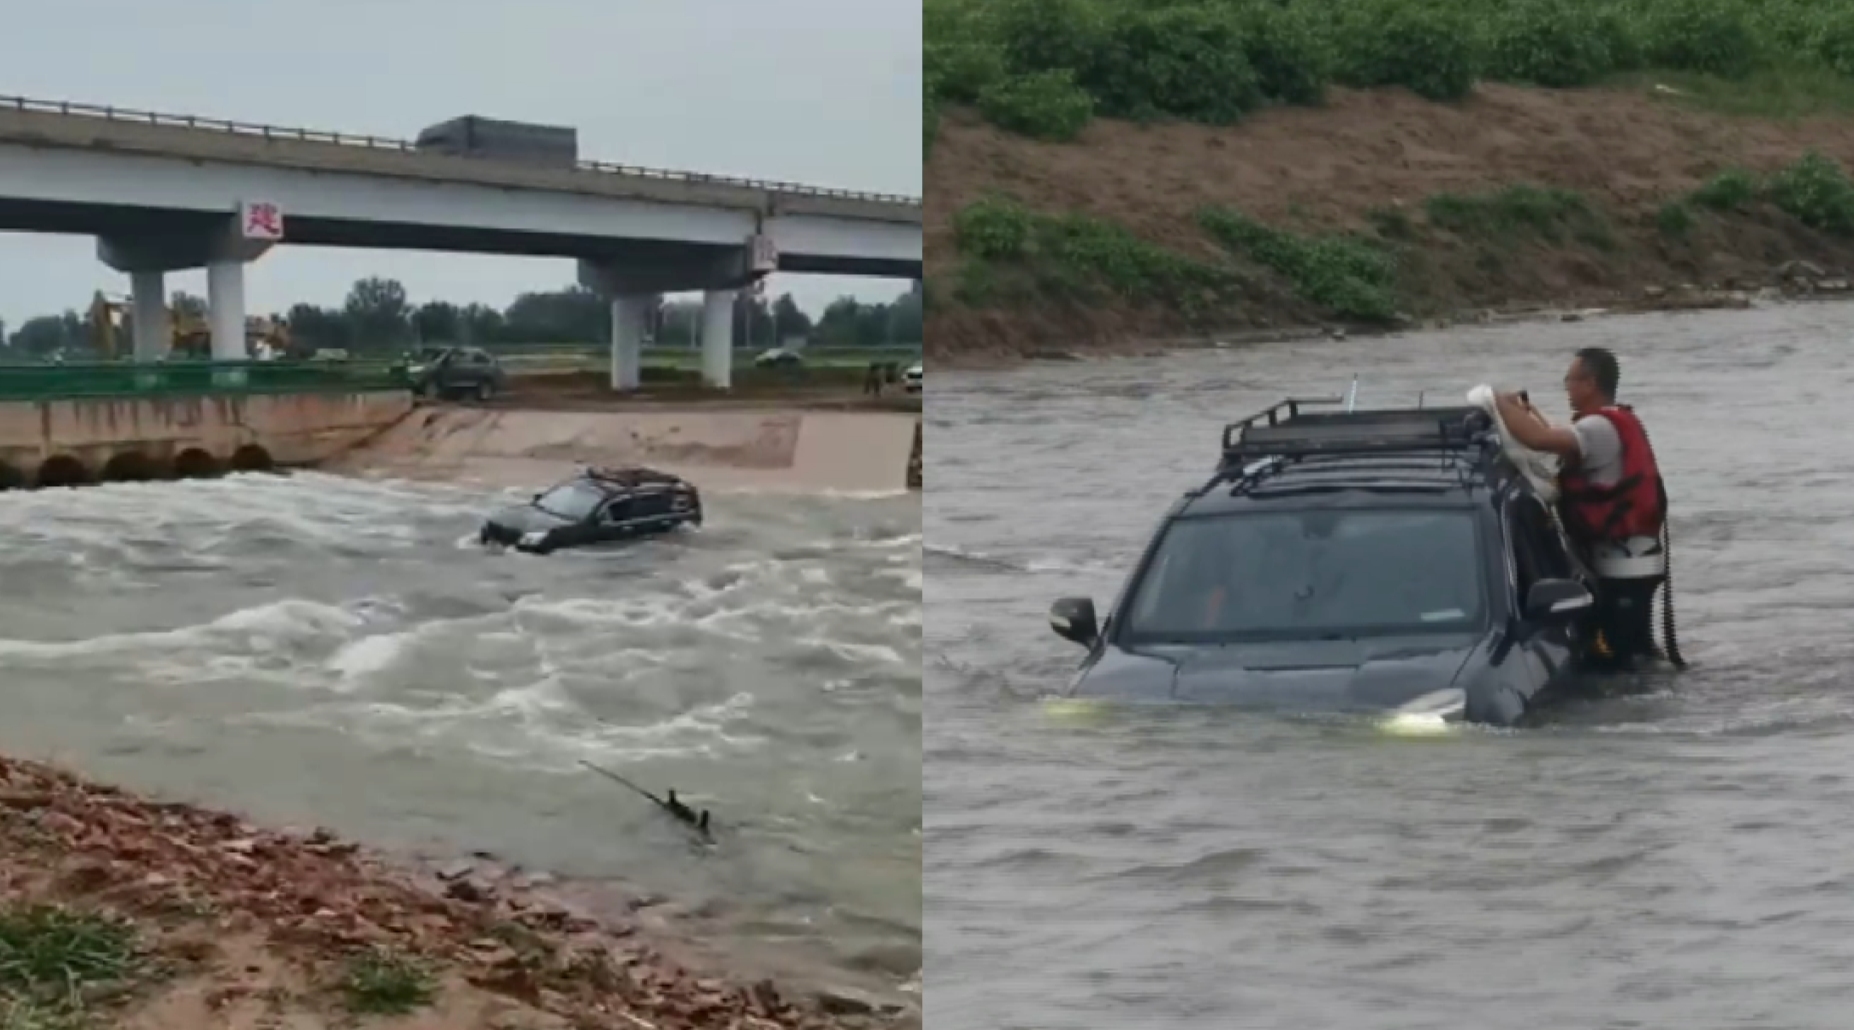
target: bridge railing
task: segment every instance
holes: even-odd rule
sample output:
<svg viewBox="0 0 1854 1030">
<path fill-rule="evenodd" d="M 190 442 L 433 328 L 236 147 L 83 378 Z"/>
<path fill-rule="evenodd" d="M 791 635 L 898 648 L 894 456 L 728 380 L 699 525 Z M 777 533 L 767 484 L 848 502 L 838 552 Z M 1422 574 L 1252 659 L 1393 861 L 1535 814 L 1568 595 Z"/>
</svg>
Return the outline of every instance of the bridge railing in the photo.
<svg viewBox="0 0 1854 1030">
<path fill-rule="evenodd" d="M 212 131 L 269 139 L 342 145 L 368 149 L 430 154 L 408 140 L 186 115 L 169 114 L 128 108 L 0 95 L 0 106 L 24 111 L 96 118 L 112 121 Z M 904 195 L 810 186 L 797 183 L 644 167 L 583 159 L 575 166 L 582 171 L 689 183 L 750 188 L 791 195 L 885 203 L 919 207 L 923 199 Z"/>
<path fill-rule="evenodd" d="M 104 397 L 341 392 L 409 389 L 409 379 L 404 364 L 373 362 L 274 361 L 262 362 L 169 361 L 158 363 L 104 362 L 16 365 L 0 365 L 0 401 Z"/>
</svg>

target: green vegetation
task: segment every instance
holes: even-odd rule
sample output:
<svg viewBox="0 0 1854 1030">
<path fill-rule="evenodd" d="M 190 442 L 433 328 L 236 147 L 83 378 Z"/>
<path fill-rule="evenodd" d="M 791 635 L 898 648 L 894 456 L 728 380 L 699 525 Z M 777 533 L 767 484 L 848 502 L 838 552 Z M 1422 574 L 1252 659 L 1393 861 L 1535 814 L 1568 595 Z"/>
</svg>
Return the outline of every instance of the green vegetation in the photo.
<svg viewBox="0 0 1854 1030">
<path fill-rule="evenodd" d="M 340 306 L 298 303 L 277 319 L 286 326 L 291 342 L 305 350 L 318 348 L 345 349 L 360 357 L 395 355 L 416 343 L 461 343 L 516 348 L 575 341 L 610 343 L 611 313 L 607 299 L 583 287 L 521 293 L 502 310 L 482 303 L 463 304 L 437 299 L 414 304 L 401 281 L 369 276 L 355 282 Z M 803 310 L 789 293 L 771 299 L 743 290 L 737 296 L 733 320 L 735 345 L 758 350 L 795 337 L 823 347 L 877 347 L 921 342 L 922 308 L 918 288 L 887 303 L 865 303 L 848 296 L 837 299 L 815 316 Z M 92 326 L 78 310 L 29 318 L 10 334 L 0 325 L 0 364 L 10 359 L 40 360 L 57 353 L 75 361 L 94 353 Z M 700 300 L 667 300 L 653 318 L 656 343 L 665 349 L 695 347 L 700 324 Z M 169 303 L 176 315 L 202 321 L 207 311 L 206 299 L 176 290 Z M 118 354 L 129 352 L 132 317 L 116 328 Z"/>
<path fill-rule="evenodd" d="M 1817 153 L 1810 153 L 1794 164 L 1773 175 L 1765 184 L 1765 195 L 1775 206 L 1813 228 L 1841 236 L 1854 235 L 1854 184 L 1835 162 Z"/>
<path fill-rule="evenodd" d="M 1136 120 L 1172 118 L 1222 125 L 1267 104 L 1318 104 L 1328 83 L 1357 87 L 1400 86 L 1437 101 L 1463 98 L 1477 79 L 1562 88 L 1638 78 L 1674 89 L 1677 97 L 1723 110 L 1782 116 L 1854 108 L 1854 7 L 1815 0 L 924 0 L 926 103 L 930 136 L 941 104 L 969 105 L 1006 130 L 1044 139 L 1073 140 L 1093 114 Z"/>
<path fill-rule="evenodd" d="M 1428 198 L 1423 206 L 1430 225 L 1458 234 L 1511 239 L 1530 237 L 1557 244 L 1572 240 L 1602 249 L 1612 248 L 1615 242 L 1606 219 L 1585 197 L 1572 191 L 1522 184 L 1487 193 L 1475 194 L 1439 193 Z"/>
<path fill-rule="evenodd" d="M 384 950 L 374 950 L 351 956 L 339 985 L 350 1012 L 361 1014 L 404 1015 L 431 1004 L 437 993 L 436 980 L 426 965 L 402 954 Z"/>
<path fill-rule="evenodd" d="M 1398 267 L 1393 256 L 1370 241 L 1349 235 L 1302 236 L 1263 225 L 1229 209 L 1214 208 L 1199 212 L 1199 224 L 1230 251 L 1246 255 L 1288 279 L 1299 296 L 1339 316 L 1370 322 L 1388 322 L 1396 313 L 1395 282 Z"/>
<path fill-rule="evenodd" d="M 1144 240 L 1121 227 L 1080 215 L 1051 216 L 1034 212 L 1011 198 L 994 195 L 967 206 L 955 216 L 955 235 L 964 260 L 955 293 L 965 303 L 980 305 L 1008 299 L 1015 292 L 1077 302 L 1095 301 L 1107 296 L 1133 301 L 1169 304 L 1192 315 L 1205 307 L 1236 282 L 1233 271 L 1216 264 L 1200 261 Z"/>
<path fill-rule="evenodd" d="M 1665 235 L 1677 238 L 1683 238 L 1690 232 L 1696 223 L 1696 218 L 1691 206 L 1686 202 L 1677 200 L 1665 203 L 1656 211 L 1656 227 Z"/>
<path fill-rule="evenodd" d="M 1695 204 L 1715 211 L 1726 212 L 1740 210 L 1755 200 L 1760 192 L 1759 181 L 1755 175 L 1741 169 L 1732 169 L 1718 174 L 1693 192 L 1688 199 Z"/>
<path fill-rule="evenodd" d="M 1023 300 L 1098 302 L 1105 297 L 1182 308 L 1195 318 L 1247 297 L 1245 269 L 1260 265 L 1290 284 L 1297 297 L 1336 317 L 1367 323 L 1393 322 L 1400 310 L 1421 306 L 1400 291 L 1409 285 L 1401 262 L 1435 230 L 1469 241 L 1483 267 L 1497 266 L 1514 245 L 1580 246 L 1607 252 L 1621 248 L 1613 215 L 1575 191 L 1521 184 L 1484 193 L 1437 193 L 1422 202 L 1420 220 L 1400 207 L 1375 208 L 1365 215 L 1370 231 L 1305 234 L 1265 224 L 1230 208 L 1210 207 L 1197 212 L 1197 228 L 1240 263 L 1200 260 L 1141 239 L 1118 227 L 1080 215 L 1046 216 L 1006 197 L 988 197 L 958 212 L 953 225 L 963 262 L 952 298 L 965 305 L 1006 307 Z M 1699 225 L 1701 216 L 1740 213 L 1765 204 L 1807 226 L 1839 237 L 1854 238 L 1854 178 L 1831 159 L 1812 153 L 1766 177 L 1739 168 L 1722 171 L 1689 193 L 1666 201 L 1653 214 L 1653 226 L 1666 237 L 1683 239 Z"/>
<path fill-rule="evenodd" d="M 1696 207 L 1723 213 L 1740 211 L 1759 201 L 1766 202 L 1811 228 L 1841 237 L 1854 237 L 1854 181 L 1840 165 L 1819 153 L 1812 152 L 1764 179 L 1740 168 L 1723 171 L 1683 198 L 1665 205 L 1656 221 L 1662 232 L 1681 237 L 1693 226 L 1692 209 Z M 1686 218 L 1669 212 L 1674 207 L 1686 210 Z"/>
<path fill-rule="evenodd" d="M 135 931 L 127 923 L 108 917 L 51 906 L 20 906 L 0 910 L 0 1030 L 65 1030 L 86 1025 L 91 1008 L 126 987 L 143 969 Z"/>
<path fill-rule="evenodd" d="M 1785 120 L 1818 116 L 1854 114 L 1854 79 L 1823 66 L 1807 65 L 1797 67 L 1757 69 L 1739 81 L 1685 72 L 1630 73 L 1612 78 L 1613 84 L 1651 92 L 1656 98 L 1669 103 L 1739 117 Z"/>
</svg>

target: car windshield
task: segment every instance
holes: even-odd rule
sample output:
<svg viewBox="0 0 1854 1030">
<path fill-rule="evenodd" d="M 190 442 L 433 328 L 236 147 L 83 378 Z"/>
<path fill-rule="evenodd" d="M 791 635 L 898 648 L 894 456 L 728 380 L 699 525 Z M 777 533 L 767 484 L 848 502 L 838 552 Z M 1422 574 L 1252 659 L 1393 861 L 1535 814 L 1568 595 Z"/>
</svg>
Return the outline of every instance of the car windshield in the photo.
<svg viewBox="0 0 1854 1030">
<path fill-rule="evenodd" d="M 562 518 L 579 521 L 589 517 L 604 499 L 604 493 L 595 487 L 583 481 L 575 481 L 556 486 L 536 499 L 535 505 L 543 511 Z"/>
<path fill-rule="evenodd" d="M 418 363 L 432 363 L 443 357 L 447 352 L 445 348 L 432 348 L 428 347 L 415 352 L 414 358 Z"/>
<path fill-rule="evenodd" d="M 1473 516 L 1464 510 L 1326 510 L 1255 513 L 1180 519 L 1170 525 L 1133 596 L 1122 638 L 1128 643 L 1197 642 L 1460 631 L 1480 624 L 1484 591 Z"/>
</svg>

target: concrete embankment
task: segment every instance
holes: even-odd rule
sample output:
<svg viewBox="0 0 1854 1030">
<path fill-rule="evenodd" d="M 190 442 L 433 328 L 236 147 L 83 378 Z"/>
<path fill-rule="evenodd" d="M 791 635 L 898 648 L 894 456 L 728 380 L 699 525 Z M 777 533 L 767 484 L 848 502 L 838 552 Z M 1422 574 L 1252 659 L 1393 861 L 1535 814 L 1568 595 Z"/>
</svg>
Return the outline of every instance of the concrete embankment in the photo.
<svg viewBox="0 0 1854 1030">
<path fill-rule="evenodd" d="M 510 487 L 541 485 L 582 464 L 647 464 L 687 477 L 704 488 L 790 492 L 888 493 L 918 487 L 920 418 L 913 414 L 779 410 L 693 410 L 537 411 L 435 407 L 417 408 L 397 424 L 324 466 L 327 470 L 359 475 L 471 481 Z"/>
<path fill-rule="evenodd" d="M 403 418 L 412 406 L 405 391 L 357 391 L 353 392 L 155 397 L 104 397 L 0 401 L 0 488 L 209 474 L 226 468 L 310 467 L 341 454 Z"/>
</svg>

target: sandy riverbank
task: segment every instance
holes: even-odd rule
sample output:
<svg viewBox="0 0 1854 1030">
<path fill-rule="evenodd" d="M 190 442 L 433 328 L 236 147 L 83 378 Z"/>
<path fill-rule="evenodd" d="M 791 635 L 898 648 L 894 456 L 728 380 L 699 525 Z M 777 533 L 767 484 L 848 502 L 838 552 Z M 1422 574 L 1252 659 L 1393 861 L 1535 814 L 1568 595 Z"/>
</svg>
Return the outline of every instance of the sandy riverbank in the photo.
<svg viewBox="0 0 1854 1030">
<path fill-rule="evenodd" d="M 0 759 L 0 1025 L 12 1030 L 105 1026 L 150 1030 L 368 1027 L 389 1025 L 412 1030 L 547 1030 L 581 1027 L 671 1030 L 678 1028 L 919 1027 L 919 1013 L 840 994 L 787 1000 L 771 982 L 741 983 L 702 975 L 677 963 L 635 926 L 586 919 L 543 895 L 540 887 L 515 881 L 488 882 L 465 871 L 424 875 L 321 832 L 264 831 L 233 815 L 136 797 L 39 764 Z"/>
</svg>

